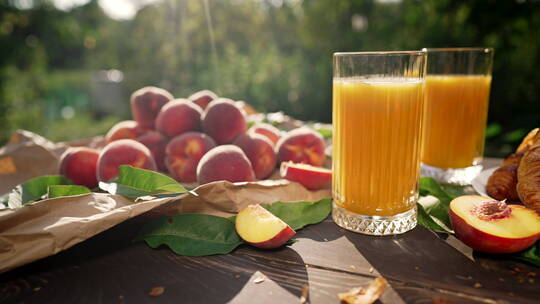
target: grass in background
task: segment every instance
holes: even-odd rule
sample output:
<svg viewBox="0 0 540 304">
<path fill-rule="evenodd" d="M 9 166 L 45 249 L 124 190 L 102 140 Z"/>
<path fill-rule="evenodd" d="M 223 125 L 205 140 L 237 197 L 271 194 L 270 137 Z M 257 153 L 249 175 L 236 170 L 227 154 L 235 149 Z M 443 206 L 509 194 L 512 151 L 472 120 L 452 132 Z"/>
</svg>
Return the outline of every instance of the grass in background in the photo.
<svg viewBox="0 0 540 304">
<path fill-rule="evenodd" d="M 105 135 L 110 128 L 117 122 L 121 120 L 120 118 L 113 116 L 108 116 L 96 121 L 91 115 L 84 113 L 75 115 L 72 119 L 60 119 L 49 123 L 46 134 L 40 134 L 55 142 L 64 141 L 69 141 L 89 138 L 100 135 Z"/>
</svg>

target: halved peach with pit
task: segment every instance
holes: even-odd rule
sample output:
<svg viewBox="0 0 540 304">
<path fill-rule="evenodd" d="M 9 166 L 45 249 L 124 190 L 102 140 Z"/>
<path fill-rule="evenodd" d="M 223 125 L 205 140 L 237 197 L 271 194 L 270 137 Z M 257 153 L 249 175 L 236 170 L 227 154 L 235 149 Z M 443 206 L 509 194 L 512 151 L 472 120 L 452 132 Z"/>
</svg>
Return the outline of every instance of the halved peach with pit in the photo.
<svg viewBox="0 0 540 304">
<path fill-rule="evenodd" d="M 536 242 L 540 237 L 540 217 L 533 211 L 521 205 L 508 205 L 502 201 L 498 201 L 488 197 L 471 195 L 465 195 L 455 199 L 450 203 L 449 210 L 449 214 L 452 225 L 457 237 L 463 242 L 475 250 L 490 253 L 513 253 L 526 249 Z"/>
<path fill-rule="evenodd" d="M 317 190 L 322 188 L 326 186 L 331 182 L 332 176 L 332 171 L 328 169 L 322 167 L 312 166 L 307 164 L 299 163 L 295 163 L 289 161 L 289 162 L 281 162 L 280 172 L 280 176 L 288 180 L 297 182 L 301 184 L 305 187 L 310 190 Z"/>
</svg>

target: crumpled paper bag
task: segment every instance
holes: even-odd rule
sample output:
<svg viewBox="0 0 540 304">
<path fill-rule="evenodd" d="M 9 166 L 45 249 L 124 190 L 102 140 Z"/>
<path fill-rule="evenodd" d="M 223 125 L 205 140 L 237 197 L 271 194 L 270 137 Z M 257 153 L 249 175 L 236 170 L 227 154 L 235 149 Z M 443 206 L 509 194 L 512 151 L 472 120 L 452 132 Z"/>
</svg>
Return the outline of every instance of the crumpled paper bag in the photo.
<svg viewBox="0 0 540 304">
<path fill-rule="evenodd" d="M 174 215 L 181 213 L 202 213 L 230 217 L 249 204 L 262 203 L 304 201 L 314 201 L 331 196 L 330 190 L 309 191 L 299 184 L 280 179 L 245 183 L 215 182 L 200 186 L 192 191 L 175 197 L 139 200 L 135 201 L 121 196 L 104 193 L 94 193 L 68 197 L 54 198 L 28 204 L 20 208 L 0 210 L 0 273 L 45 257 L 55 254 L 110 228 L 128 219 L 144 213 L 148 216 Z M 53 143 L 37 135 L 27 131 L 18 131 L 9 144 L 0 150 L 0 193 L 4 193 L 28 179 L 45 174 L 57 174 L 58 158 L 72 143 Z M 98 147 L 104 143 L 100 137 L 89 141 L 81 141 L 78 145 Z M 2 167 L 2 160 L 9 164 Z"/>
<path fill-rule="evenodd" d="M 66 142 L 54 143 L 34 133 L 24 130 L 18 130 L 10 139 L 7 145 L 0 149 L 0 195 L 7 193 L 16 186 L 34 177 L 46 175 L 58 174 L 59 159 L 62 154 L 67 148 L 77 146 L 85 146 L 93 148 L 101 148 L 104 144 L 103 137 L 99 136 L 92 139 L 70 142 Z"/>
</svg>

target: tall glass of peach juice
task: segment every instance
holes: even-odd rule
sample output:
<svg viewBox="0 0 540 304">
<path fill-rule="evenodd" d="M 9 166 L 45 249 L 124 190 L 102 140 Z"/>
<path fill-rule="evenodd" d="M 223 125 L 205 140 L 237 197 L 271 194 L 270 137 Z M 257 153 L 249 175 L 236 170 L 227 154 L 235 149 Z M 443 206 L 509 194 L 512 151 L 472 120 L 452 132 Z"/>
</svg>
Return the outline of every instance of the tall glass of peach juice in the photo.
<svg viewBox="0 0 540 304">
<path fill-rule="evenodd" d="M 491 73 L 493 58 L 493 49 L 487 48 L 451 48 L 447 49 L 424 49 L 427 53 L 428 59 L 426 81 L 424 126 L 421 175 L 433 177 L 443 183 L 458 184 L 470 184 L 483 168 L 481 164 L 484 146 L 485 129 L 488 110 L 488 104 L 491 81 Z"/>
<path fill-rule="evenodd" d="M 420 172 L 420 151 L 423 108 L 424 78 L 426 56 L 424 51 L 410 52 L 380 52 L 334 53 L 333 106 L 333 208 L 332 215 L 336 224 L 351 231 L 373 235 L 388 235 L 404 233 L 416 227 L 416 203 L 418 196 L 418 183 Z"/>
</svg>

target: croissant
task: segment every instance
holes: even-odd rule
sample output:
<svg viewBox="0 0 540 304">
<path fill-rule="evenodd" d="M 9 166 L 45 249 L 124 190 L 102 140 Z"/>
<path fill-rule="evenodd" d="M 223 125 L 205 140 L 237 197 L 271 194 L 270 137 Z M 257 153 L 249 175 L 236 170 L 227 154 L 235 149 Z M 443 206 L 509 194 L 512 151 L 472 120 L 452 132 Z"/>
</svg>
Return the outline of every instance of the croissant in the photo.
<svg viewBox="0 0 540 304">
<path fill-rule="evenodd" d="M 517 172 L 521 160 L 523 156 L 523 153 L 513 153 L 504 160 L 500 168 L 496 169 L 489 178 L 486 187 L 486 191 L 489 196 L 498 200 L 502 200 L 506 199 L 510 201 L 519 201 L 519 197 L 516 188 L 518 180 Z"/>
<path fill-rule="evenodd" d="M 525 206 L 536 211 L 540 215 L 540 144 L 535 145 L 530 147 L 524 155 L 520 163 L 518 170 L 518 179 L 517 190 L 519 197 Z"/>
<path fill-rule="evenodd" d="M 534 128 L 536 129 L 531 130 L 524 138 L 516 150 L 516 152 L 526 152 L 530 147 L 538 142 L 540 142 L 540 129 L 538 128 Z"/>
</svg>

